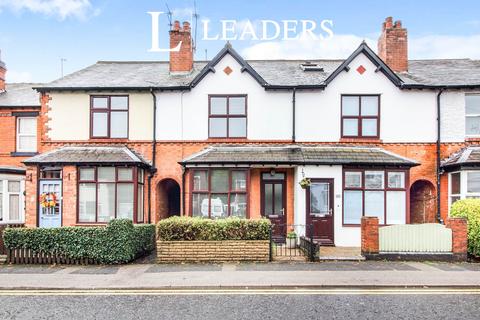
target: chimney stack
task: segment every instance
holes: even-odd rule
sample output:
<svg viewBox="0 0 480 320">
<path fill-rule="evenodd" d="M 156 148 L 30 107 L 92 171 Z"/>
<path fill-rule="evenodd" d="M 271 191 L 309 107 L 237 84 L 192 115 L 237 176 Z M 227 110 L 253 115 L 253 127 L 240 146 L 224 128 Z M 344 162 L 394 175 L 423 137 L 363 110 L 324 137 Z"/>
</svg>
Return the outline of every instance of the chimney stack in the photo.
<svg viewBox="0 0 480 320">
<path fill-rule="evenodd" d="M 6 77 L 6 67 L 5 63 L 1 60 L 1 50 L 0 53 L 0 92 L 1 92 L 5 91 L 6 85 L 5 87 Z"/>
<path fill-rule="evenodd" d="M 192 71 L 193 67 L 193 55 L 190 22 L 183 22 L 183 26 L 180 26 L 180 21 L 174 21 L 173 29 L 169 31 L 170 39 L 170 49 L 175 48 L 181 41 L 180 51 L 176 52 L 170 50 L 170 73 L 187 73 Z"/>
<path fill-rule="evenodd" d="M 400 20 L 393 22 L 393 17 L 387 17 L 382 26 L 382 32 L 378 40 L 378 55 L 393 71 L 400 72 L 404 72 L 408 71 L 408 46 L 407 29 L 403 28 Z"/>
</svg>

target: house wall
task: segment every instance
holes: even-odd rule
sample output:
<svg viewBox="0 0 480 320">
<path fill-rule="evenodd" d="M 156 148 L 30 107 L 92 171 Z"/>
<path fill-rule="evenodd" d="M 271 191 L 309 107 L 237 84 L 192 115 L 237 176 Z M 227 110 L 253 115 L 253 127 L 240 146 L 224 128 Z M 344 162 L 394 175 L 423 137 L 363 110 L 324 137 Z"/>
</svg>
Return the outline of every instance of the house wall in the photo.
<svg viewBox="0 0 480 320">
<path fill-rule="evenodd" d="M 90 138 L 90 95 L 108 95 L 109 93 L 101 92 L 52 92 L 48 94 L 50 99 L 48 104 L 46 125 L 48 129 L 45 138 L 54 141 L 88 141 Z M 111 94 L 117 95 L 126 94 L 129 96 L 129 128 L 128 132 L 129 136 L 128 140 L 132 141 L 151 140 L 153 135 L 153 121 L 151 121 L 153 114 L 153 101 L 150 93 L 120 92 L 110 93 Z"/>
<path fill-rule="evenodd" d="M 40 108 L 9 108 L 7 109 L 0 109 L 0 166 L 10 166 L 23 167 L 22 161 L 29 157 L 25 156 L 18 156 L 11 154 L 16 151 L 16 131 L 17 117 L 12 113 L 17 112 L 38 112 Z M 37 122 L 37 150 L 40 150 L 41 122 L 39 119 Z"/>
<path fill-rule="evenodd" d="M 342 226 L 343 208 L 343 187 L 342 166 L 306 166 L 297 168 L 295 174 L 295 213 L 296 211 L 295 222 L 296 225 L 306 225 L 306 190 L 302 189 L 299 183 L 303 178 L 301 171 L 303 170 L 306 178 L 334 178 L 334 241 L 336 246 L 360 246 L 360 226 L 352 227 L 346 227 Z"/>
<path fill-rule="evenodd" d="M 290 140 L 292 136 L 292 107 L 291 102 L 292 96 L 291 92 L 279 91 L 266 91 L 246 72 L 241 72 L 241 65 L 232 57 L 228 55 L 215 66 L 216 73 L 210 72 L 197 86 L 190 91 L 180 92 L 156 92 L 157 98 L 157 140 L 208 140 L 208 94 L 247 94 L 247 139 L 252 140 Z M 228 66 L 233 70 L 228 76 L 223 70 Z"/>
<path fill-rule="evenodd" d="M 296 96 L 296 141 L 302 143 L 339 143 L 376 146 L 417 161 L 421 164 L 410 170 L 410 185 L 419 180 L 427 180 L 436 187 L 436 92 L 427 90 L 400 90 L 380 72 L 375 72 L 376 67 L 364 55 L 360 55 L 350 63 L 350 72 L 341 72 L 325 90 L 298 90 Z M 228 55 L 215 67 L 216 73 L 210 73 L 191 91 L 179 92 L 157 91 L 157 98 L 157 171 L 152 180 L 152 222 L 159 221 L 162 208 L 162 195 L 158 193 L 159 183 L 165 179 L 174 179 L 182 189 L 182 169 L 178 162 L 192 154 L 217 143 L 290 143 L 292 138 L 292 91 L 266 91 L 247 72 L 241 72 L 241 67 L 235 59 Z M 89 139 L 90 119 L 90 95 L 96 92 L 71 93 L 52 92 L 43 97 L 42 116 L 42 153 L 67 144 L 124 144 L 151 160 L 153 127 L 153 106 L 151 93 L 125 92 L 115 92 L 115 94 L 130 94 L 129 140 Z M 381 94 L 380 129 L 380 139 L 359 140 L 341 139 L 340 125 L 341 121 L 341 94 Z M 247 94 L 247 139 L 208 139 L 208 94 Z M 465 145 L 464 93 L 446 91 L 442 98 L 442 159 Z M 252 217 L 258 217 L 260 210 L 259 182 L 260 172 L 256 169 L 251 171 L 250 213 Z M 292 210 L 286 211 L 292 213 L 295 206 L 296 218 L 304 216 L 304 210 L 291 198 Z M 301 195 L 292 175 L 291 190 L 297 200 Z M 189 179 L 185 181 L 186 206 L 185 212 L 189 212 Z M 360 234 L 355 229 L 345 228 L 336 230 L 344 232 L 354 238 Z M 361 65 L 367 70 L 362 75 L 355 70 Z M 222 71 L 228 66 L 234 71 L 229 75 Z M 446 208 L 442 201 L 442 214 Z M 293 223 L 293 215 L 287 218 Z"/>
<path fill-rule="evenodd" d="M 324 91 L 314 91 L 308 92 L 300 91 L 297 95 L 297 127 L 296 131 L 297 141 L 321 142 L 338 142 L 341 138 L 341 94 L 380 94 L 380 142 L 387 143 L 432 143 L 436 141 L 436 94 L 431 91 L 409 90 L 402 90 L 397 87 L 381 72 L 375 72 L 376 67 L 365 55 L 360 55 L 349 64 L 350 71 L 340 73 L 327 87 Z M 361 65 L 367 70 L 362 75 L 355 70 Z"/>
</svg>

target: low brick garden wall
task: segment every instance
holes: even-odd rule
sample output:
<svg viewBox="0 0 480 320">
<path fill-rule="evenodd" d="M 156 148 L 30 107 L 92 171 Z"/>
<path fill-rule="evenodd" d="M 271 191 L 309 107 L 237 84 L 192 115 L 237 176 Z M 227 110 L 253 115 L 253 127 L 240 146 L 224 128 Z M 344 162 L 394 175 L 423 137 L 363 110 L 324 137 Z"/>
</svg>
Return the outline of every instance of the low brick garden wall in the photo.
<svg viewBox="0 0 480 320">
<path fill-rule="evenodd" d="M 257 262 L 269 262 L 269 240 L 234 240 L 212 241 L 163 241 L 159 240 L 157 243 L 157 260 L 159 263 L 204 262 L 238 262 L 242 261 Z"/>
<path fill-rule="evenodd" d="M 433 232 L 428 234 L 422 234 L 423 238 L 416 234 L 405 240 L 405 235 L 399 238 L 391 239 L 392 234 L 389 235 L 391 240 L 396 240 L 395 245 L 399 247 L 408 247 L 408 250 L 389 250 L 381 245 L 379 229 L 392 227 L 379 227 L 379 222 L 377 217 L 362 217 L 361 224 L 361 249 L 362 255 L 371 260 L 427 260 L 450 261 L 466 261 L 467 257 L 467 221 L 465 218 L 453 217 L 448 217 L 445 225 L 445 230 L 451 229 L 450 238 L 448 242 L 448 249 L 444 249 L 443 246 L 439 246 L 441 240 L 438 235 Z M 433 242 L 435 250 L 418 250 L 417 247 L 431 247 Z M 409 228 L 417 228 L 423 225 L 405 225 Z M 430 231 L 435 231 L 435 229 L 431 228 Z M 440 250 L 436 247 L 442 247 Z M 388 237 L 385 233 L 384 237 Z M 420 243 L 417 241 L 425 241 Z"/>
</svg>

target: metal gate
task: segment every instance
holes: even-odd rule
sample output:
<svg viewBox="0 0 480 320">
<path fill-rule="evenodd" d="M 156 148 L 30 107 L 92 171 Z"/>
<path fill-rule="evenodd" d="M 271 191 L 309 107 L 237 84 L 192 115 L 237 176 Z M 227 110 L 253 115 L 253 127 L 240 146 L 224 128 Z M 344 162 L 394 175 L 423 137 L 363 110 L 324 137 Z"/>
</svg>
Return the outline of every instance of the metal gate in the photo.
<svg viewBox="0 0 480 320">
<path fill-rule="evenodd" d="M 270 261 L 317 261 L 319 257 L 319 253 L 320 245 L 313 240 L 313 224 L 305 225 L 273 224 L 270 230 Z"/>
</svg>

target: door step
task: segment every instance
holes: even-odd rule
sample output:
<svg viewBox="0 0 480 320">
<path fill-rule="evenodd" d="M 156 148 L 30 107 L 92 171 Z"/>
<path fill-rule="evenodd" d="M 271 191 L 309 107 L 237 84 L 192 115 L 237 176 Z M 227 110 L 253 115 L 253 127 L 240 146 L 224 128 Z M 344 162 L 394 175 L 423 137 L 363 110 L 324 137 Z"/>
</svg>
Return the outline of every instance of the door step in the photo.
<svg viewBox="0 0 480 320">
<path fill-rule="evenodd" d="M 0 255 L 0 264 L 5 264 L 7 259 L 7 256 L 5 255 Z"/>
</svg>

